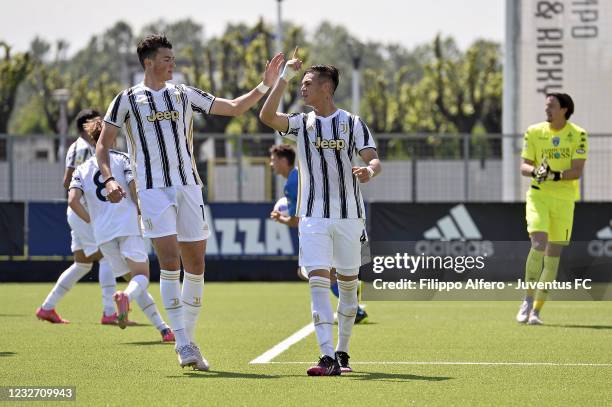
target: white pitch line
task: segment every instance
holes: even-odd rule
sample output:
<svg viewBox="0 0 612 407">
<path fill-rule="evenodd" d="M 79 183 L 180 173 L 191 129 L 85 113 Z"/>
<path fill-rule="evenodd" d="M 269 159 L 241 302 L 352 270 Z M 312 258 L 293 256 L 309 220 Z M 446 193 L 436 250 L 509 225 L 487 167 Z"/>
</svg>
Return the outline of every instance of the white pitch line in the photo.
<svg viewBox="0 0 612 407">
<path fill-rule="evenodd" d="M 278 363 L 270 361 L 273 359 L 285 351 L 290 347 L 296 343 L 300 341 L 309 335 L 314 332 L 314 324 L 310 323 L 302 328 L 298 331 L 273 347 L 248 363 L 253 364 Z"/>
<path fill-rule="evenodd" d="M 612 363 L 567 363 L 545 362 L 462 362 L 440 361 L 366 361 L 360 362 L 356 361 L 350 363 L 353 365 L 367 365 L 371 364 L 384 365 L 474 365 L 497 366 L 579 366 L 602 367 L 612 367 Z M 277 362 L 269 361 L 267 362 L 259 362 L 257 363 L 276 364 L 312 364 L 312 361 L 308 362 L 298 362 L 294 361 L 282 362 Z"/>
</svg>

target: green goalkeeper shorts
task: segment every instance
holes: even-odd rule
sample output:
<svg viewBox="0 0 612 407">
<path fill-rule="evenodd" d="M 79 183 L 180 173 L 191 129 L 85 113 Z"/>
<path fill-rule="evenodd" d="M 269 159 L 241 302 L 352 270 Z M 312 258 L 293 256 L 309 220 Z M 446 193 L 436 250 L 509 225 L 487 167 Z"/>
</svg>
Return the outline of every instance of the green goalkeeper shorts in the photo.
<svg viewBox="0 0 612 407">
<path fill-rule="evenodd" d="M 554 243 L 562 245 L 568 245 L 571 237 L 575 205 L 574 201 L 548 197 L 535 189 L 531 189 L 527 192 L 526 205 L 526 212 L 527 230 L 530 235 L 534 232 L 546 232 L 548 235 L 548 241 Z"/>
</svg>

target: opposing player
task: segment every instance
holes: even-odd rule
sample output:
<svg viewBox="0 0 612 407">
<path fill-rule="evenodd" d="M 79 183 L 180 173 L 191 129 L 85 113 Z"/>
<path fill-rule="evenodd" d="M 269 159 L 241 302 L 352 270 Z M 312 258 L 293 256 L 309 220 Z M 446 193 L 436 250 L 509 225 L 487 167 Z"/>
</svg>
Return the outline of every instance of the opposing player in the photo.
<svg viewBox="0 0 612 407">
<path fill-rule="evenodd" d="M 556 279 L 562 248 L 568 245 L 571 237 L 575 201 L 579 198 L 579 180 L 582 175 L 587 156 L 588 146 L 588 139 L 586 131 L 568 120 L 574 112 L 574 104 L 571 97 L 564 93 L 551 93 L 546 96 L 545 109 L 546 121 L 530 126 L 525 134 L 525 139 L 522 154 L 521 175 L 533 178 L 526 196 L 526 212 L 527 228 L 531 241 L 531 248 L 526 261 L 525 281 L 529 284 L 540 282 L 550 284 Z M 542 324 L 540 314 L 549 290 L 528 288 L 516 318 L 518 322 L 535 325 Z"/>
<path fill-rule="evenodd" d="M 308 273 L 312 300 L 311 309 L 321 356 L 318 363 L 307 370 L 308 375 L 340 375 L 341 371 L 350 372 L 348 346 L 358 306 L 358 274 L 361 263 L 361 237 L 365 229 L 365 212 L 359 182 L 367 182 L 382 171 L 372 136 L 362 119 L 334 106 L 333 97 L 339 81 L 339 73 L 335 67 L 327 65 L 315 65 L 305 71 L 301 84 L 301 95 L 306 105 L 313 107 L 314 111 L 307 114 L 301 113 L 289 115 L 277 112 L 280 100 L 288 83 L 297 73 L 302 63 L 296 56 L 297 48 L 293 58 L 286 63 L 282 74 L 263 106 L 260 117 L 263 122 L 297 144 L 299 168 L 299 189 L 296 213 L 299 218 L 300 265 L 305 267 Z M 337 272 L 339 289 L 338 316 L 338 342 L 334 353 L 333 342 L 333 313 L 329 296 L 330 284 L 330 270 L 334 266 Z M 352 161 L 354 153 L 359 154 L 367 166 L 353 168 Z"/>
<path fill-rule="evenodd" d="M 116 182 L 109 164 L 109 153 L 120 128 L 125 126 L 128 140 L 128 148 L 136 174 L 136 184 L 145 228 L 144 235 L 152 239 L 161 269 L 160 291 L 169 321 L 176 337 L 176 351 L 181 367 L 189 365 L 198 370 L 208 370 L 209 366 L 195 342 L 196 324 L 201 310 L 203 289 L 204 256 L 209 229 L 204 217 L 204 206 L 201 189 L 202 185 L 196 168 L 192 140 L 194 113 L 234 116 L 240 115 L 255 104 L 276 80 L 282 61 L 282 54 L 277 54 L 266 66 L 262 83 L 248 93 L 231 100 L 216 97 L 197 88 L 169 83 L 175 67 L 175 59 L 170 41 L 164 35 L 151 35 L 144 38 L 136 48 L 144 73 L 143 82 L 120 93 L 109 106 L 96 154 L 108 198 L 112 202 L 119 202 L 124 196 L 123 188 Z M 181 260 L 184 270 L 182 293 L 180 282 L 180 270 Z"/>
<path fill-rule="evenodd" d="M 57 304 L 75 284 L 91 270 L 94 261 L 99 261 L 99 280 L 102 290 L 103 311 L 101 320 L 101 324 L 117 324 L 117 317 L 112 296 L 116 289 L 116 282 L 109 263 L 103 258 L 94 241 L 92 227 L 84 222 L 68 206 L 67 211 L 67 219 L 71 229 L 71 236 L 72 240 L 71 247 L 75 260 L 73 264 L 61 274 L 53 288 L 41 306 L 36 310 L 36 316 L 40 319 L 55 323 L 69 323 L 54 310 Z M 66 167 L 63 182 L 64 188 L 68 190 L 72 175 L 76 167 L 94 155 L 94 149 L 95 143 L 87 133 L 84 127 L 86 122 L 100 116 L 96 110 L 90 109 L 84 109 L 77 114 L 76 125 L 79 136 L 75 142 L 70 145 L 66 158 Z"/>
<path fill-rule="evenodd" d="M 298 192 L 298 171 L 295 165 L 295 152 L 291 146 L 284 144 L 279 145 L 275 145 L 270 148 L 270 164 L 274 172 L 287 180 L 284 187 L 284 193 L 287 203 L 287 214 L 284 214 L 277 210 L 273 210 L 270 215 L 271 219 L 284 224 L 290 227 L 298 227 L 299 219 L 296 215 L 296 208 Z M 339 299 L 339 291 L 336 271 L 332 268 L 330 271 L 330 280 L 331 290 L 335 297 Z M 359 304 L 355 318 L 355 323 L 359 323 L 367 319 L 368 315 L 363 307 Z M 303 267 L 298 267 L 297 272 L 299 278 L 308 281 L 308 275 Z"/>
<path fill-rule="evenodd" d="M 129 305 L 132 300 L 136 300 L 148 319 L 159 331 L 164 342 L 174 342 L 174 335 L 161 317 L 153 299 L 147 290 L 149 282 L 149 263 L 138 220 L 138 211 L 134 181 L 128 157 L 119 151 L 110 150 L 110 166 L 116 177 L 116 182 L 123 187 L 128 199 L 116 204 L 110 204 L 104 195 L 104 187 L 95 157 L 91 157 L 77 168 L 73 175 L 70 185 L 68 202 L 73 211 L 86 223 L 92 225 L 94 237 L 104 256 L 110 262 L 115 278 L 129 275 L 131 279 L 125 291 L 117 291 L 114 296 L 118 311 L 118 324 L 123 329 L 127 326 Z M 97 140 L 102 126 L 99 116 L 87 125 L 92 136 Z M 82 198 L 87 206 L 81 203 Z"/>
</svg>

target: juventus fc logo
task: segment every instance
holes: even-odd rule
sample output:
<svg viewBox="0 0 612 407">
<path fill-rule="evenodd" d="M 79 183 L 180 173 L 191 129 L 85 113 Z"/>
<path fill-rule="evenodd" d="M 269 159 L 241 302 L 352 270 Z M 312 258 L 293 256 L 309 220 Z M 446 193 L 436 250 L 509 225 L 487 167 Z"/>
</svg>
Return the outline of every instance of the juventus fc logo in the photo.
<svg viewBox="0 0 612 407">
<path fill-rule="evenodd" d="M 179 306 L 179 299 L 177 298 L 173 298 L 172 301 L 172 307 L 176 307 Z"/>
<path fill-rule="evenodd" d="M 347 134 L 348 132 L 348 123 L 346 122 L 341 122 L 339 125 L 340 132 L 344 133 L 342 134 Z"/>
<path fill-rule="evenodd" d="M 201 297 L 194 297 L 194 305 L 198 305 L 197 306 L 201 305 Z"/>
</svg>

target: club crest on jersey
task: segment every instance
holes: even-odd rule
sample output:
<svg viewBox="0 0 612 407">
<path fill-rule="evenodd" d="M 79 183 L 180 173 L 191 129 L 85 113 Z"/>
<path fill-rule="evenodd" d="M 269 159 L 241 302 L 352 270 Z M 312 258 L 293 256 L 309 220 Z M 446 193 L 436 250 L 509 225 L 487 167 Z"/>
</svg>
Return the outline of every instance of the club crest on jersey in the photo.
<svg viewBox="0 0 612 407">
<path fill-rule="evenodd" d="M 346 122 L 342 122 L 338 124 L 340 125 L 339 126 L 340 132 L 344 133 L 342 134 L 347 134 L 348 132 L 348 123 Z"/>
<path fill-rule="evenodd" d="M 178 121 L 180 115 L 178 111 L 174 110 L 171 111 L 159 112 L 157 112 L 152 114 L 146 117 L 149 122 L 168 120 Z"/>
<path fill-rule="evenodd" d="M 557 147 L 558 145 L 559 147 L 560 141 L 560 137 L 558 136 L 556 136 L 552 138 L 552 142 L 553 146 Z"/>
<path fill-rule="evenodd" d="M 339 150 L 337 151 L 344 149 L 346 146 L 346 142 L 342 139 L 335 140 L 335 139 L 330 140 L 322 139 L 321 137 L 317 137 L 315 140 L 315 148 L 320 149 L 328 149 Z"/>
</svg>

